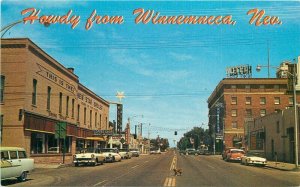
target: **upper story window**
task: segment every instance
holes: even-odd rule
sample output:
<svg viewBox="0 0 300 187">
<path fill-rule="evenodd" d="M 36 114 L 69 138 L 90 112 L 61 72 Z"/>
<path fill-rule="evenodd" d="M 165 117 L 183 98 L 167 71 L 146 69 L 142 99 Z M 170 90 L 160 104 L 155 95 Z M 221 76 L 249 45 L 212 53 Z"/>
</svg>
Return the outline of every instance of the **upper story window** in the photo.
<svg viewBox="0 0 300 187">
<path fill-rule="evenodd" d="M 280 103 L 280 97 L 275 97 L 274 99 L 274 103 L 275 105 L 279 105 Z"/>
<path fill-rule="evenodd" d="M 90 128 L 92 125 L 92 110 L 90 110 Z"/>
<path fill-rule="evenodd" d="M 251 86 L 249 85 L 245 85 L 245 90 L 248 92 L 250 92 Z"/>
<path fill-rule="evenodd" d="M 232 128 L 236 129 L 237 127 L 237 121 L 233 121 L 232 124 Z"/>
<path fill-rule="evenodd" d="M 102 127 L 102 117 L 101 113 L 99 117 L 100 125 L 100 130 Z"/>
<path fill-rule="evenodd" d="M 86 125 L 86 106 L 84 109 L 84 125 Z"/>
<path fill-rule="evenodd" d="M 237 115 L 237 109 L 232 109 L 231 111 L 231 115 L 232 117 L 236 117 Z"/>
<path fill-rule="evenodd" d="M 80 117 L 80 105 L 78 103 L 77 108 L 77 120 L 79 123 Z"/>
<path fill-rule="evenodd" d="M 236 89 L 237 88 L 236 85 L 231 85 L 231 89 Z"/>
<path fill-rule="evenodd" d="M 279 91 L 279 87 L 280 89 L 279 85 L 274 85 L 274 90 Z"/>
<path fill-rule="evenodd" d="M 252 110 L 250 109 L 246 109 L 246 116 L 248 117 L 252 117 Z"/>
<path fill-rule="evenodd" d="M 266 109 L 261 109 L 260 112 L 260 116 L 262 116 L 262 117 L 266 115 Z"/>
<path fill-rule="evenodd" d="M 66 116 L 68 116 L 68 111 L 69 113 L 68 109 L 69 111 L 69 96 L 67 96 L 66 99 Z"/>
<path fill-rule="evenodd" d="M 261 105 L 265 105 L 266 103 L 266 98 L 264 97 L 260 97 L 260 103 Z"/>
<path fill-rule="evenodd" d="M 0 93 L 0 102 L 3 103 L 4 99 L 4 90 L 5 80 L 5 76 L 1 75 L 1 86 L 0 90 L 1 88 Z"/>
<path fill-rule="evenodd" d="M 35 79 L 33 79 L 33 83 L 32 98 L 32 105 L 36 105 L 36 101 L 37 91 L 37 80 Z"/>
<path fill-rule="evenodd" d="M 259 89 L 265 89 L 265 85 L 259 85 Z"/>
<path fill-rule="evenodd" d="M 95 112 L 95 127 L 97 127 L 97 112 Z"/>
<path fill-rule="evenodd" d="M 72 99 L 72 112 L 71 117 L 74 118 L 74 111 L 75 103 L 75 99 Z"/>
<path fill-rule="evenodd" d="M 246 97 L 246 101 L 245 104 L 247 105 L 251 105 L 251 97 Z"/>
<path fill-rule="evenodd" d="M 63 98 L 61 91 L 59 94 L 59 112 L 61 115 L 62 111 L 62 96 Z"/>
<path fill-rule="evenodd" d="M 50 110 L 51 94 L 51 87 L 48 86 L 47 91 L 47 110 Z"/>
<path fill-rule="evenodd" d="M 231 103 L 232 105 L 236 105 L 237 103 L 237 97 L 231 97 Z"/>
</svg>

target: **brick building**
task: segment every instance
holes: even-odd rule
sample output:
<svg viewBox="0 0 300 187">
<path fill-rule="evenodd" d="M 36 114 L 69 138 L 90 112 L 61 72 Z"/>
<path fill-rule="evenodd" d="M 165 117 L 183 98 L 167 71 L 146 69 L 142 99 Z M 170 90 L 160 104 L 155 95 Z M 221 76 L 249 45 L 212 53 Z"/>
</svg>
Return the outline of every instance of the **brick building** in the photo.
<svg viewBox="0 0 300 187">
<path fill-rule="evenodd" d="M 109 113 L 109 102 L 98 96 L 79 82 L 78 76 L 74 74 L 74 69 L 70 68 L 66 68 L 46 53 L 29 39 L 1 39 L 1 141 L 1 146 L 13 146 L 24 147 L 30 155 L 37 162 L 61 162 L 61 156 L 63 139 L 55 139 L 55 124 L 59 122 L 66 122 L 66 137 L 65 141 L 66 149 L 66 161 L 70 162 L 77 149 L 82 147 L 105 146 L 106 142 L 106 137 L 102 136 L 94 137 L 93 129 L 108 129 Z"/>
<path fill-rule="evenodd" d="M 254 118 L 260 117 L 274 112 L 278 112 L 290 106 L 293 106 L 293 96 L 292 92 L 288 90 L 288 79 L 282 78 L 224 78 L 217 86 L 208 99 L 209 117 L 209 129 L 214 141 L 216 152 L 221 152 L 225 146 L 228 147 L 240 147 L 245 146 L 244 139 L 245 138 L 244 131 L 244 124 L 248 121 L 253 121 Z M 298 94 L 297 101 L 300 102 L 300 97 Z"/>
</svg>

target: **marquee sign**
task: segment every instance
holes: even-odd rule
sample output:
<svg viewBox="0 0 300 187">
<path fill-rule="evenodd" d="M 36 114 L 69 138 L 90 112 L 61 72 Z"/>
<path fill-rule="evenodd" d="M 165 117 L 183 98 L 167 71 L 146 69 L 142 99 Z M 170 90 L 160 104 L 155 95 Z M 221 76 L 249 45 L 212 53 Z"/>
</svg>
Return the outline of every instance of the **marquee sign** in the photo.
<svg viewBox="0 0 300 187">
<path fill-rule="evenodd" d="M 113 134 L 112 130 L 95 130 L 93 131 L 95 136 L 103 135 L 104 136 L 108 136 Z"/>
<path fill-rule="evenodd" d="M 226 70 L 226 74 L 228 78 L 251 78 L 252 76 L 252 66 L 251 66 L 247 64 L 248 65 L 242 65 L 231 67 L 227 67 Z"/>
</svg>

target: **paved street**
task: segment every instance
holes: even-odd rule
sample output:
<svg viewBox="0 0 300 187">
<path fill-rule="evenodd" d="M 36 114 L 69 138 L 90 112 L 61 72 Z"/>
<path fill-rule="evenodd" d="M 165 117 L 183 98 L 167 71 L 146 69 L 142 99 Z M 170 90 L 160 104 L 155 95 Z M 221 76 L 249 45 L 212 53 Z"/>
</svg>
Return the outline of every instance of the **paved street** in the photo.
<svg viewBox="0 0 300 187">
<path fill-rule="evenodd" d="M 15 180 L 2 181 L 2 185 L 15 186 L 300 186 L 300 181 L 299 172 L 283 171 L 267 168 L 240 165 L 239 163 L 229 163 L 220 159 L 220 156 L 208 156 L 176 155 L 175 157 L 173 152 L 168 152 L 158 155 L 145 155 L 120 162 L 114 163 L 107 163 L 94 167 L 88 167 L 84 166 L 80 167 L 68 167 L 56 169 L 35 169 L 26 182 L 19 183 Z M 172 169 L 175 165 L 183 170 L 182 176 L 174 176 Z"/>
</svg>

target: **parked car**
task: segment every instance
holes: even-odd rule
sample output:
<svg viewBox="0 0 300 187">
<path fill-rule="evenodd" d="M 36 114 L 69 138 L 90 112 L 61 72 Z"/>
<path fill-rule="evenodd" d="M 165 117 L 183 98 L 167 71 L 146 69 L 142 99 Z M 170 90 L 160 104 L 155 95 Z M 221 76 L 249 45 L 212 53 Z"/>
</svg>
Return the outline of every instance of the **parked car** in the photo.
<svg viewBox="0 0 300 187">
<path fill-rule="evenodd" d="M 133 157 L 139 157 L 140 153 L 138 149 L 130 149 L 130 153 L 131 152 Z"/>
<path fill-rule="evenodd" d="M 222 158 L 224 161 L 226 157 L 229 150 L 232 149 L 236 149 L 233 147 L 229 147 L 225 148 L 222 154 Z"/>
<path fill-rule="evenodd" d="M 25 149 L 17 147 L 0 147 L 1 155 L 1 180 L 2 180 L 15 177 L 20 181 L 25 181 L 27 178 L 27 174 L 34 169 L 34 160 L 30 158 L 27 157 Z"/>
<path fill-rule="evenodd" d="M 47 152 L 50 153 L 59 153 L 59 147 L 50 147 L 50 149 L 49 147 Z"/>
<path fill-rule="evenodd" d="M 150 154 L 161 154 L 161 151 L 158 149 L 159 150 L 153 149 L 151 151 L 150 149 Z"/>
<path fill-rule="evenodd" d="M 240 161 L 242 156 L 244 156 L 245 153 L 244 150 L 240 149 L 229 149 L 226 156 L 225 161 Z"/>
<path fill-rule="evenodd" d="M 185 150 L 179 150 L 179 154 L 182 155 L 186 154 Z"/>
<path fill-rule="evenodd" d="M 119 154 L 120 154 L 122 159 L 130 159 L 132 157 L 132 153 L 130 153 L 128 149 L 119 149 Z"/>
<path fill-rule="evenodd" d="M 191 148 L 187 148 L 189 149 L 186 149 L 186 155 L 199 155 L 199 151 L 195 149 Z"/>
<path fill-rule="evenodd" d="M 120 163 L 121 159 L 121 155 L 119 153 L 118 149 L 114 148 L 103 148 L 105 149 L 101 149 L 101 152 L 104 154 L 105 158 L 105 162 L 112 162 L 119 161 Z"/>
<path fill-rule="evenodd" d="M 209 154 L 208 147 L 201 147 L 199 150 L 199 154 L 202 155 L 204 155 Z"/>
<path fill-rule="evenodd" d="M 256 165 L 265 166 L 267 163 L 267 159 L 260 155 L 260 153 L 254 152 L 248 152 L 243 156 L 241 158 L 241 164 L 245 164 L 246 166 L 251 164 L 252 165 Z"/>
<path fill-rule="evenodd" d="M 73 162 L 77 168 L 80 164 L 86 164 L 84 165 L 90 164 L 94 166 L 100 163 L 102 165 L 104 162 L 105 160 L 105 156 L 102 152 L 101 154 L 101 150 L 97 148 L 83 148 L 85 149 L 81 149 L 79 153 L 74 155 L 73 158 Z"/>
</svg>

